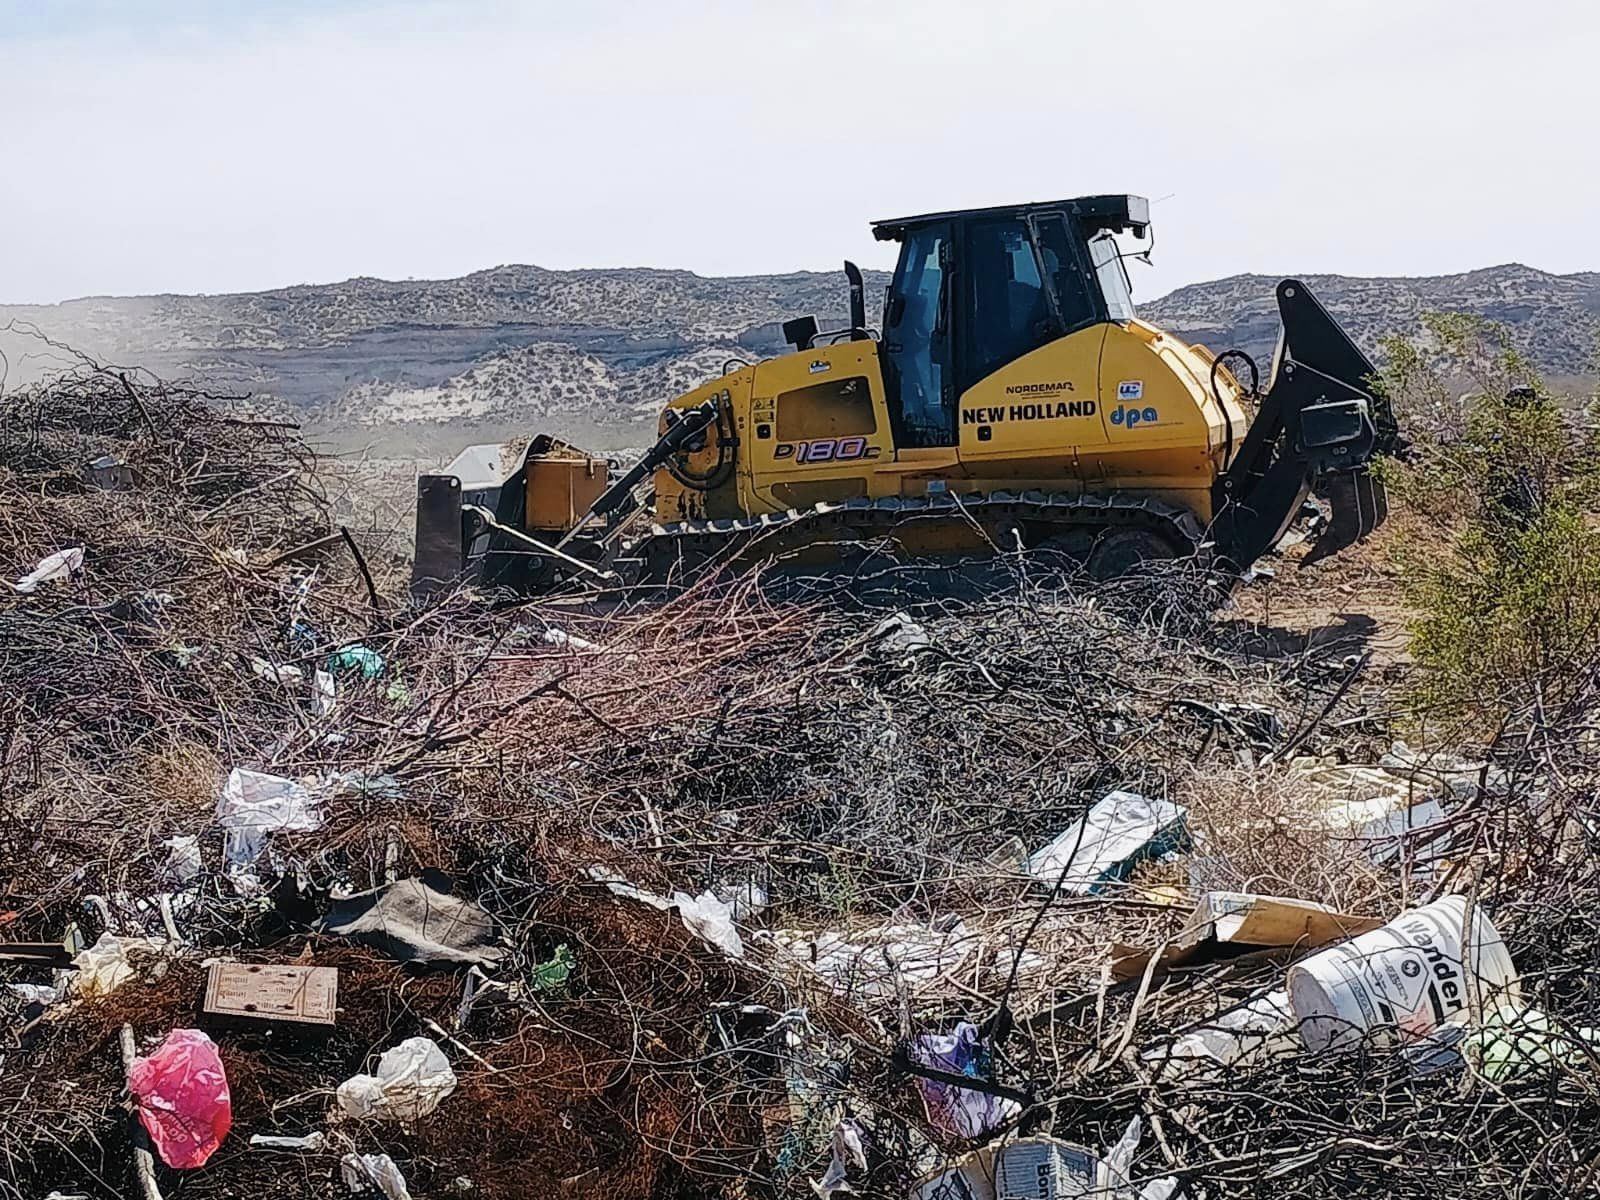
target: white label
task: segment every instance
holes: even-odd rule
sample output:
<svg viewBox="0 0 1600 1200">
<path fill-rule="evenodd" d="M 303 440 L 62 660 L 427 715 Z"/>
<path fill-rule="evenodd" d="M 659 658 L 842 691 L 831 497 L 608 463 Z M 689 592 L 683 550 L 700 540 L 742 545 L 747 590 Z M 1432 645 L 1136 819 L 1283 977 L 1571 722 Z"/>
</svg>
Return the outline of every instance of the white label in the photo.
<svg viewBox="0 0 1600 1200">
<path fill-rule="evenodd" d="M 1142 399 L 1143 391 L 1143 380 L 1125 380 L 1118 383 L 1118 399 L 1122 401 L 1133 401 Z"/>
</svg>

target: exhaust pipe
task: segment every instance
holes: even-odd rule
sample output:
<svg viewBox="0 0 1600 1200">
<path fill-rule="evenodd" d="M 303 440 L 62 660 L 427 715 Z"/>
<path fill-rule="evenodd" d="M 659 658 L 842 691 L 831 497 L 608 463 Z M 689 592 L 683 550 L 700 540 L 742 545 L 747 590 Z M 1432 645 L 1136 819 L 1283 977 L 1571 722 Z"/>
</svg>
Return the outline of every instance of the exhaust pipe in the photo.
<svg viewBox="0 0 1600 1200">
<path fill-rule="evenodd" d="M 843 264 L 849 287 L 849 313 L 850 335 L 852 340 L 865 340 L 869 338 L 866 323 L 864 283 L 862 273 L 857 265 L 847 259 Z"/>
</svg>

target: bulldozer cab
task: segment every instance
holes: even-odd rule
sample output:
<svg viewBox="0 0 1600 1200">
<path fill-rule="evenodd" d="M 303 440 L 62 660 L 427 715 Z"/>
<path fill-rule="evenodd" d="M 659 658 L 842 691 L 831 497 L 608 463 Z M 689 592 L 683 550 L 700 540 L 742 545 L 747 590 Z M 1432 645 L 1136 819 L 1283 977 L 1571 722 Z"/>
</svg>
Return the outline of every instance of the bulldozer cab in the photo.
<svg viewBox="0 0 1600 1200">
<path fill-rule="evenodd" d="M 1129 231 L 1142 239 L 1149 224 L 1147 201 L 1137 196 L 1099 196 L 1041 204 L 937 213 L 874 223 L 874 236 L 901 243 L 898 262 L 884 304 L 881 353 L 890 416 L 896 447 L 950 447 L 958 444 L 957 403 L 959 396 L 978 381 L 1057 338 L 1102 322 L 1132 320 L 1134 313 L 1127 277 L 1113 233 Z"/>
</svg>

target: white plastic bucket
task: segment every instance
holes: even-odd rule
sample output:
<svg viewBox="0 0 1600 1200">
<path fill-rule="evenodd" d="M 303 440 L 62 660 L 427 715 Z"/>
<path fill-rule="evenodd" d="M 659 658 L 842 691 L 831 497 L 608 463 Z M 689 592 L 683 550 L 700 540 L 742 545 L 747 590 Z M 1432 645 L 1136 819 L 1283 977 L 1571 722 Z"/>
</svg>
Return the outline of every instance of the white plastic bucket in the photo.
<svg viewBox="0 0 1600 1200">
<path fill-rule="evenodd" d="M 1518 978 L 1506 946 L 1481 908 L 1474 910 L 1470 971 L 1464 967 L 1462 943 L 1466 899 L 1452 895 L 1406 913 L 1378 929 L 1321 952 L 1293 966 L 1286 977 L 1289 1001 L 1305 1043 L 1313 1052 L 1355 1043 L 1370 1033 L 1379 1045 L 1423 1040 L 1443 1025 L 1466 1018 L 1472 1002 L 1470 989 L 1477 988 L 1481 1012 L 1519 1000 Z"/>
</svg>

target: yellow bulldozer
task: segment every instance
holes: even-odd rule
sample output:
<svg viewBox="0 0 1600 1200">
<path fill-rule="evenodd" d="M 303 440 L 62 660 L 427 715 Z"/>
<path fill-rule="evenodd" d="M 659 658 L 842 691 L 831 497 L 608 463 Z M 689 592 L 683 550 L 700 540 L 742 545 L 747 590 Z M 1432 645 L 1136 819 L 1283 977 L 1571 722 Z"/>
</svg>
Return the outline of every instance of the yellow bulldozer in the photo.
<svg viewBox="0 0 1600 1200">
<path fill-rule="evenodd" d="M 422 592 L 468 575 L 530 592 L 573 580 L 622 584 L 665 581 L 719 564 L 733 566 L 781 559 L 814 567 L 864 544 L 912 558 L 948 558 L 1050 548 L 1068 555 L 1097 579 L 1119 575 L 1148 560 L 1198 556 L 1217 572 L 1239 574 L 1280 540 L 1313 491 L 1332 511 L 1309 557 L 1321 558 L 1367 536 L 1387 515 L 1383 487 L 1368 469 L 1375 455 L 1393 451 L 1399 435 L 1389 406 L 1370 386 L 1373 366 L 1301 282 L 1286 279 L 1276 287 L 1282 327 L 1264 388 L 1257 363 L 1240 349 L 1216 355 L 1137 319 L 1120 235 L 1139 241 L 1150 235 L 1149 202 L 1132 195 L 1102 195 L 1045 203 L 934 213 L 874 223 L 872 233 L 901 247 L 877 331 L 868 327 L 862 274 L 848 261 L 849 326 L 825 331 L 808 315 L 782 325 L 791 352 L 753 363 L 730 361 L 722 375 L 671 401 L 661 413 L 658 441 L 627 470 L 542 434 L 515 461 L 498 461 L 496 448 L 474 448 L 444 472 L 419 477 L 414 585 Z"/>
</svg>

